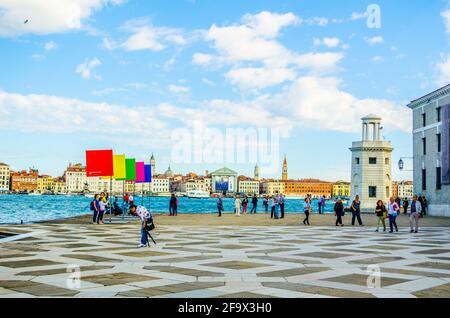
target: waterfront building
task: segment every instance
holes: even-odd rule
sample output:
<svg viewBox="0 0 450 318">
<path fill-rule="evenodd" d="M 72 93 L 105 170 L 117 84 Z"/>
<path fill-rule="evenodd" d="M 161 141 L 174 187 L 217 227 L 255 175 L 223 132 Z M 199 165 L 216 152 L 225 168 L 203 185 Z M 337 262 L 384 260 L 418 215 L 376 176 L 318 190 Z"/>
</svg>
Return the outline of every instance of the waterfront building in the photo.
<svg viewBox="0 0 450 318">
<path fill-rule="evenodd" d="M 429 210 L 429 214 L 435 216 L 450 216 L 450 103 L 450 84 L 415 100 L 411 102 L 408 106 L 413 111 L 413 159 L 414 189 L 418 195 L 423 195 L 427 198 Z"/>
<path fill-rule="evenodd" d="M 238 192 L 242 194 L 249 195 L 259 195 L 260 191 L 260 182 L 257 180 L 249 178 L 244 176 L 240 176 L 238 179 Z"/>
<path fill-rule="evenodd" d="M 397 181 L 393 181 L 392 184 L 392 197 L 396 198 L 399 197 L 399 182 Z"/>
<path fill-rule="evenodd" d="M 10 176 L 11 178 L 10 166 L 4 163 L 0 162 L 0 193 L 3 192 L 8 192 L 10 189 Z"/>
<path fill-rule="evenodd" d="M 37 192 L 42 194 L 43 193 L 50 193 L 51 191 L 52 185 L 54 181 L 53 177 L 52 177 L 48 175 L 40 175 L 42 176 L 38 176 L 37 185 Z"/>
<path fill-rule="evenodd" d="M 282 194 L 286 193 L 285 192 L 285 182 L 277 180 L 268 179 L 262 180 L 261 179 L 260 186 L 260 194 L 269 195 L 273 195 L 277 193 Z"/>
<path fill-rule="evenodd" d="M 402 199 L 406 198 L 410 201 L 413 197 L 414 193 L 414 186 L 412 181 L 402 181 L 397 183 L 397 196 Z"/>
<path fill-rule="evenodd" d="M 335 197 L 350 197 L 351 188 L 351 184 L 350 182 L 342 181 L 338 181 L 332 185 L 332 196 Z"/>
<path fill-rule="evenodd" d="M 151 168 L 151 172 L 152 176 L 156 176 L 157 175 L 156 168 L 156 161 L 154 156 L 153 153 L 150 160 Z"/>
<path fill-rule="evenodd" d="M 64 177 L 66 181 L 66 189 L 68 193 L 81 193 L 87 190 L 90 191 L 89 187 L 93 188 L 97 186 L 98 188 L 98 180 L 90 180 L 91 183 L 90 186 L 87 182 L 86 171 L 86 167 L 81 164 L 74 164 L 76 165 L 69 164 L 64 174 Z"/>
<path fill-rule="evenodd" d="M 369 115 L 361 119 L 363 122 L 362 140 L 353 142 L 351 150 L 352 154 L 351 191 L 352 198 L 359 194 L 361 202 L 361 209 L 367 211 L 372 211 L 378 200 L 388 201 L 392 194 L 391 163 L 391 156 L 393 149 L 390 142 L 382 140 L 381 133 L 382 129 L 381 122 L 381 118 L 375 115 Z"/>
<path fill-rule="evenodd" d="M 287 181 L 288 179 L 288 170 L 287 157 L 285 156 L 283 165 L 282 174 L 282 179 L 283 181 Z"/>
<path fill-rule="evenodd" d="M 52 183 L 51 186 L 51 192 L 55 194 L 67 193 L 66 192 L 66 181 L 61 177 L 57 177 L 59 178 L 54 178 Z"/>
<path fill-rule="evenodd" d="M 170 193 L 170 180 L 168 177 L 164 176 L 155 176 L 150 184 L 150 190 L 152 193 L 161 194 L 166 194 Z"/>
<path fill-rule="evenodd" d="M 168 170 L 165 171 L 164 175 L 166 178 L 170 178 L 169 179 L 174 177 L 174 175 L 175 175 L 170 166 L 169 165 Z"/>
<path fill-rule="evenodd" d="M 302 179 L 300 180 L 290 180 L 284 181 L 285 187 L 285 194 L 288 196 L 295 196 L 306 197 L 308 194 L 314 198 L 323 197 L 321 196 L 331 197 L 333 189 L 333 183 L 316 179 Z"/>
<path fill-rule="evenodd" d="M 38 183 L 38 171 L 33 169 L 29 169 L 29 171 L 23 170 L 19 172 L 11 172 L 11 190 L 15 192 L 36 192 Z"/>
<path fill-rule="evenodd" d="M 228 168 L 224 167 L 211 173 L 211 192 L 216 194 L 221 193 L 232 194 L 237 192 L 237 179 L 238 173 Z"/>
</svg>

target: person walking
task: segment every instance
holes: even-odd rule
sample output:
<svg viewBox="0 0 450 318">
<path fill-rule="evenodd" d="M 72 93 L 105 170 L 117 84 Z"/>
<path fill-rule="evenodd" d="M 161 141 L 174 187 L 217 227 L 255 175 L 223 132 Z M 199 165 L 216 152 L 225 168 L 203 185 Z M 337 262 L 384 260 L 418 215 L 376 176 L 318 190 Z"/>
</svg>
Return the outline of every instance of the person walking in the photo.
<svg viewBox="0 0 450 318">
<path fill-rule="evenodd" d="M 249 201 L 247 196 L 245 196 L 242 203 L 242 208 L 243 214 L 247 214 L 247 209 Z"/>
<path fill-rule="evenodd" d="M 175 207 L 173 212 L 175 217 L 176 216 L 177 216 L 178 213 L 179 201 L 178 197 L 175 195 Z"/>
<path fill-rule="evenodd" d="M 241 216 L 241 201 L 239 196 L 236 196 L 235 201 L 235 215 L 239 217 Z"/>
<path fill-rule="evenodd" d="M 306 198 L 304 202 L 303 209 L 305 216 L 306 216 L 303 222 L 304 225 L 310 225 L 309 220 L 309 218 L 311 210 L 311 204 L 309 198 Z"/>
<path fill-rule="evenodd" d="M 357 219 L 360 226 L 363 226 L 363 223 L 361 217 L 361 212 L 360 208 L 361 204 L 359 197 L 359 195 L 356 195 L 355 199 L 352 203 L 351 207 L 352 217 L 352 226 L 356 225 L 355 224 L 356 219 Z"/>
<path fill-rule="evenodd" d="M 422 208 L 421 204 L 418 200 L 417 195 L 414 195 L 411 205 L 410 222 L 411 233 L 418 233 L 419 229 L 419 222 L 420 216 L 422 212 Z"/>
<path fill-rule="evenodd" d="M 96 224 L 98 220 L 99 210 L 99 196 L 97 193 L 94 197 L 94 200 L 91 202 L 90 207 L 90 208 L 93 212 L 93 224 Z"/>
<path fill-rule="evenodd" d="M 217 207 L 219 215 L 220 218 L 222 216 L 223 204 L 222 195 L 220 195 L 217 201 Z"/>
<path fill-rule="evenodd" d="M 341 199 L 338 199 L 334 206 L 334 211 L 336 218 L 336 226 L 340 226 L 342 227 L 344 226 L 342 218 L 344 215 L 344 208 L 343 203 Z"/>
<path fill-rule="evenodd" d="M 386 215 L 386 208 L 382 200 L 378 200 L 377 205 L 375 209 L 375 213 L 378 219 L 377 226 L 377 228 L 375 232 L 379 232 L 379 229 L 381 223 L 383 226 L 383 231 L 386 232 L 386 221 L 385 223 Z"/>
<path fill-rule="evenodd" d="M 409 202 L 407 198 L 406 197 L 403 201 L 403 205 L 401 206 L 403 206 L 404 214 L 407 214 L 409 206 Z"/>
<path fill-rule="evenodd" d="M 252 208 L 250 212 L 251 213 L 252 213 L 256 214 L 257 212 L 258 199 L 256 195 L 257 194 L 255 194 L 252 199 Z"/>
<path fill-rule="evenodd" d="M 134 198 L 133 194 L 130 194 L 128 198 L 128 204 L 131 205 L 129 206 L 134 205 Z"/>
<path fill-rule="evenodd" d="M 172 194 L 170 200 L 169 206 L 169 210 L 170 216 L 174 216 L 175 215 L 176 205 L 176 199 L 175 194 Z"/>
<path fill-rule="evenodd" d="M 323 196 L 319 199 L 318 204 L 318 208 L 319 214 L 323 214 L 324 212 L 325 205 L 326 203 L 325 196 Z"/>
<path fill-rule="evenodd" d="M 428 209 L 428 202 L 425 196 L 423 196 L 423 204 L 422 217 L 427 215 Z"/>
<path fill-rule="evenodd" d="M 284 219 L 285 217 L 285 198 L 283 194 L 280 194 L 279 199 L 279 203 L 280 209 L 281 219 Z"/>
<path fill-rule="evenodd" d="M 390 228 L 390 233 L 393 233 L 394 231 L 394 226 L 396 231 L 397 233 L 398 231 L 398 227 L 396 223 L 396 219 L 400 212 L 400 208 L 396 202 L 395 201 L 393 197 L 391 197 L 390 200 L 388 211 L 389 222 Z"/>
<path fill-rule="evenodd" d="M 272 196 L 271 199 L 271 218 L 274 218 L 275 214 L 275 204 L 276 206 L 275 201 L 276 203 L 275 199 L 275 196 Z"/>
<path fill-rule="evenodd" d="M 279 219 L 279 197 L 278 190 L 273 198 L 274 212 L 274 217 L 275 219 Z"/>
<path fill-rule="evenodd" d="M 139 206 L 131 205 L 130 208 L 130 212 L 133 216 L 137 216 L 140 220 L 141 224 L 141 238 L 140 243 L 137 248 L 141 248 L 146 246 L 148 242 L 147 231 L 146 232 L 147 221 L 151 219 L 152 217 L 151 213 L 144 207 L 143 206 Z"/>
<path fill-rule="evenodd" d="M 263 201 L 263 205 L 265 209 L 265 212 L 268 213 L 269 201 L 269 197 L 267 196 L 266 195 Z"/>
<path fill-rule="evenodd" d="M 97 220 L 97 224 L 104 224 L 103 219 L 103 217 L 105 213 L 107 207 L 107 203 L 106 198 L 104 193 L 101 193 L 100 198 L 98 203 L 99 209 L 99 211 Z"/>
</svg>

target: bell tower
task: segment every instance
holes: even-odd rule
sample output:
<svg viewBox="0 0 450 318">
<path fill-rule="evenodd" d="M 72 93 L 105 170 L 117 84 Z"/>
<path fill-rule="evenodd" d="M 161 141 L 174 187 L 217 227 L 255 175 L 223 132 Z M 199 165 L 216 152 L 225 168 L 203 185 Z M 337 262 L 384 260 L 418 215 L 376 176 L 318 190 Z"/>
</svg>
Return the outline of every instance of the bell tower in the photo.
<svg viewBox="0 0 450 318">
<path fill-rule="evenodd" d="M 282 175 L 282 180 L 284 181 L 288 180 L 288 170 L 287 159 L 286 154 L 284 158 L 284 159 Z"/>
</svg>

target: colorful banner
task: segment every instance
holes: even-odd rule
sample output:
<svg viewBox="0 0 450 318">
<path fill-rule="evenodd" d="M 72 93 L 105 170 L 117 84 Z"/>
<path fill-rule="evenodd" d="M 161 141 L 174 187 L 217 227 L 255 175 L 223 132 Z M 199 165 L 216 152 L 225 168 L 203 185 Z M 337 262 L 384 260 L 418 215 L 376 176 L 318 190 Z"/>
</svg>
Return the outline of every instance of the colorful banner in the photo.
<svg viewBox="0 0 450 318">
<path fill-rule="evenodd" d="M 86 177 L 111 177 L 114 175 L 113 166 L 113 150 L 87 150 L 86 153 Z"/>
<path fill-rule="evenodd" d="M 136 181 L 136 160 L 134 159 L 126 159 L 126 181 Z"/>
<path fill-rule="evenodd" d="M 152 182 L 152 176 L 151 165 L 146 165 L 144 166 L 145 176 L 145 183 L 149 183 Z"/>
<path fill-rule="evenodd" d="M 126 160 L 125 155 L 114 155 L 113 160 L 114 170 L 114 179 L 117 180 L 125 180 L 126 178 Z"/>
<path fill-rule="evenodd" d="M 144 162 L 136 162 L 136 183 L 141 183 L 145 182 L 145 166 Z"/>
</svg>

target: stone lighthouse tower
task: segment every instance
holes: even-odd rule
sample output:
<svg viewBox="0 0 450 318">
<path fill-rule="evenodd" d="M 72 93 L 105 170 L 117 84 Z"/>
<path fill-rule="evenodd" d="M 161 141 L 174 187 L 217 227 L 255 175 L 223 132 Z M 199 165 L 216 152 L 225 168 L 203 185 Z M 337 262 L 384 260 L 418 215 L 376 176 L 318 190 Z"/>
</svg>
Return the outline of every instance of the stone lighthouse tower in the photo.
<svg viewBox="0 0 450 318">
<path fill-rule="evenodd" d="M 351 149 L 352 155 L 351 196 L 353 200 L 356 195 L 360 195 L 361 209 L 365 211 L 374 211 L 377 200 L 382 200 L 386 205 L 392 193 L 391 168 L 391 156 L 393 149 L 390 142 L 382 140 L 381 134 L 382 130 L 381 122 L 381 118 L 375 115 L 368 115 L 362 119 L 362 140 L 354 142 Z"/>
</svg>

